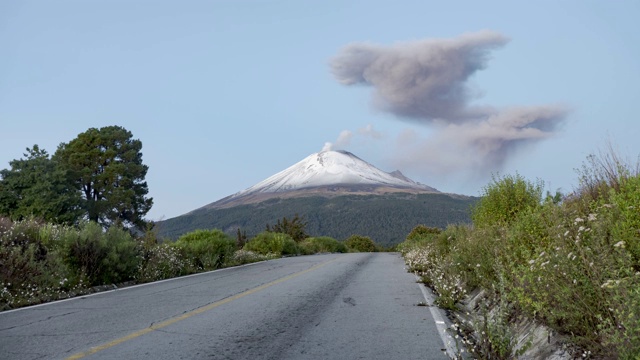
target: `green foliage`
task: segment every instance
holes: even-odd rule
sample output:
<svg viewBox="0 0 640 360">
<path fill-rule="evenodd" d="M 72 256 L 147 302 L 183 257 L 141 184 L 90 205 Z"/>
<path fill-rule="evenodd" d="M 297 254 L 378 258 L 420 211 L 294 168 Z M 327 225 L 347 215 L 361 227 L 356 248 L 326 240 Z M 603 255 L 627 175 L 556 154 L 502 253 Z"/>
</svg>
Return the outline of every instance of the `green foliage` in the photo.
<svg viewBox="0 0 640 360">
<path fill-rule="evenodd" d="M 482 327 L 475 330 L 485 333 L 475 347 L 487 358 L 509 358 L 517 355 L 507 321 L 515 313 L 540 321 L 557 332 L 565 335 L 586 353 L 631 359 L 640 355 L 640 273 L 638 249 L 640 222 L 640 177 L 629 175 L 631 170 L 618 169 L 619 179 L 607 178 L 605 194 L 601 188 L 596 194 L 581 189 L 565 201 L 540 201 L 541 187 L 518 177 L 507 177 L 488 185 L 486 195 L 474 210 L 474 226 L 451 226 L 439 235 L 432 235 L 428 241 L 418 241 L 418 235 L 398 246 L 411 270 L 417 272 L 439 296 L 437 301 L 440 306 L 453 309 L 466 293 L 478 288 L 484 289 L 490 302 L 499 302 L 499 312 L 473 323 Z M 602 169 L 593 169 L 592 173 L 609 173 Z M 510 195 L 520 200 L 511 202 Z"/>
<path fill-rule="evenodd" d="M 36 217 L 48 221 L 61 224 L 73 224 L 80 215 L 80 198 L 78 190 L 66 172 L 58 167 L 45 150 L 35 145 L 30 149 L 28 147 L 23 159 L 10 161 L 11 169 L 0 170 L 0 215 L 8 216 L 15 220 L 20 220 L 32 217 Z"/>
<path fill-rule="evenodd" d="M 516 351 L 517 339 L 513 330 L 509 324 L 509 319 L 512 313 L 511 305 L 507 302 L 506 298 L 502 297 L 496 301 L 495 308 L 491 313 L 485 303 L 481 305 L 481 316 L 473 321 L 473 326 L 478 338 L 474 344 L 475 346 L 474 352 L 481 353 L 486 359 L 501 359 L 508 360 L 520 357 L 532 344 L 530 339 L 526 344 Z"/>
<path fill-rule="evenodd" d="M 227 265 L 230 266 L 236 266 L 251 263 L 273 259 L 277 258 L 278 256 L 274 254 L 269 254 L 265 255 L 246 250 L 240 249 L 235 252 L 230 260 Z"/>
<path fill-rule="evenodd" d="M 612 235 L 616 242 L 623 241 L 624 247 L 628 250 L 632 257 L 634 262 L 634 268 L 640 272 L 640 175 L 631 177 L 626 177 L 620 181 L 619 191 L 611 191 L 610 199 L 610 203 L 616 211 L 616 218 L 612 230 Z"/>
<path fill-rule="evenodd" d="M 479 227 L 502 226 L 507 225 L 517 218 L 518 214 L 523 211 L 537 208 L 542 203 L 543 183 L 539 181 L 535 183 L 531 182 L 517 174 L 513 176 L 508 175 L 501 178 L 493 178 L 491 183 L 483 189 L 483 194 L 479 202 L 475 207 L 472 213 L 472 219 L 475 226 Z"/>
<path fill-rule="evenodd" d="M 64 264 L 60 253 L 47 247 L 40 235 L 40 224 L 32 220 L 13 222 L 6 218 L 0 218 L 0 310 L 8 309 L 66 297 L 68 293 L 83 287 L 82 282 L 74 281 L 68 267 Z M 50 239 L 54 242 L 58 239 Z"/>
<path fill-rule="evenodd" d="M 240 228 L 238 228 L 236 234 L 236 246 L 238 249 L 242 249 L 246 243 L 247 242 L 247 238 L 246 231 L 241 231 Z"/>
<path fill-rule="evenodd" d="M 372 239 L 368 237 L 355 234 L 345 240 L 344 244 L 350 252 L 374 252 L 378 251 L 378 247 Z"/>
<path fill-rule="evenodd" d="M 101 226 L 94 222 L 86 222 L 81 225 L 78 231 L 71 231 L 64 234 L 62 240 L 67 261 L 70 267 L 87 279 L 90 285 L 117 283 L 132 279 L 135 275 L 139 262 L 137 243 L 126 231 L 117 227 L 111 227 L 105 233 Z"/>
<path fill-rule="evenodd" d="M 107 253 L 101 264 L 102 270 L 101 284 L 117 284 L 134 279 L 140 263 L 140 248 L 138 242 L 131 236 L 129 232 L 119 227 L 111 226 L 104 234 L 105 241 L 108 249 Z"/>
<path fill-rule="evenodd" d="M 324 236 L 322 237 L 313 237 L 305 239 L 303 242 L 299 243 L 299 245 L 303 254 L 331 253 L 343 253 L 347 252 L 346 246 L 342 243 L 333 238 Z"/>
<path fill-rule="evenodd" d="M 136 278 L 139 282 L 150 282 L 190 274 L 193 268 L 191 261 L 185 257 L 178 247 L 168 243 L 160 243 L 144 249 L 142 260 L 139 266 Z"/>
<path fill-rule="evenodd" d="M 430 227 L 423 225 L 417 225 L 417 226 L 413 228 L 409 234 L 407 236 L 407 240 L 412 240 L 417 238 L 428 237 L 439 234 L 443 231 L 442 230 L 438 228 Z"/>
<path fill-rule="evenodd" d="M 198 230 L 185 234 L 177 240 L 176 246 L 182 250 L 187 259 L 191 259 L 193 266 L 198 270 L 211 270 L 219 268 L 232 256 L 235 249 L 236 243 L 232 238 L 220 230 L 214 229 L 212 230 Z"/>
<path fill-rule="evenodd" d="M 89 282 L 92 286 L 98 284 L 102 276 L 102 271 L 101 266 L 102 260 L 106 258 L 108 251 L 108 245 L 105 240 L 102 227 L 92 221 L 82 224 L 80 232 L 70 232 L 65 234 L 63 240 L 66 258 L 70 266 L 78 273 L 83 275 Z"/>
<path fill-rule="evenodd" d="M 80 189 L 83 197 L 82 206 L 87 218 L 104 226 L 114 224 L 144 228 L 144 222 L 143 218 L 150 209 L 153 202 L 151 198 L 147 198 L 148 189 L 147 184 L 144 180 L 148 167 L 142 163 L 141 142 L 132 138 L 132 133 L 120 126 L 109 126 L 98 129 L 90 128 L 68 143 L 60 145 L 54 156 L 54 160 L 59 164 L 62 169 L 68 171 Z"/>
<path fill-rule="evenodd" d="M 299 253 L 299 249 L 295 241 L 287 234 L 264 231 L 257 235 L 244 245 L 244 250 L 250 251 L 265 255 L 269 254 L 284 255 L 296 255 Z"/>
<path fill-rule="evenodd" d="M 294 241 L 298 242 L 302 241 L 308 237 L 307 233 L 305 231 L 306 223 L 297 213 L 291 221 L 285 217 L 282 218 L 282 220 L 278 219 L 276 224 L 271 227 L 268 223 L 266 226 L 266 231 L 270 232 L 279 233 L 283 233 L 289 235 Z"/>
</svg>

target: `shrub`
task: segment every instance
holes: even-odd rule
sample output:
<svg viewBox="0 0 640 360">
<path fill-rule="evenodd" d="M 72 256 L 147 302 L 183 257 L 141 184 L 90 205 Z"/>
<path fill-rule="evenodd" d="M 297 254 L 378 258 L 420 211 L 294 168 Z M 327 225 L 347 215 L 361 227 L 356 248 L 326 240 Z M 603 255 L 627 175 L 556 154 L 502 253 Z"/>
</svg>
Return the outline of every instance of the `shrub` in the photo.
<svg viewBox="0 0 640 360">
<path fill-rule="evenodd" d="M 133 239 L 129 232 L 119 227 L 112 226 L 103 234 L 108 250 L 105 257 L 101 263 L 102 268 L 101 280 L 101 284 L 119 283 L 131 280 L 135 278 L 141 259 L 140 255 L 141 251 L 140 247 L 137 241 Z"/>
<path fill-rule="evenodd" d="M 474 227 L 451 226 L 438 235 L 420 235 L 419 231 L 399 246 L 411 271 L 416 271 L 438 296 L 437 304 L 452 310 L 464 294 L 479 287 L 485 290 L 488 299 L 499 299 L 498 316 L 486 316 L 476 323 L 476 330 L 485 332 L 475 347 L 487 357 L 500 358 L 517 356 L 507 324 L 511 316 L 522 315 L 541 322 L 558 333 L 565 335 L 587 355 L 634 359 L 640 355 L 640 271 L 638 248 L 640 237 L 640 176 L 621 175 L 620 179 L 606 178 L 606 195 L 599 189 L 597 197 L 590 191 L 579 192 L 566 201 L 540 201 L 541 188 L 518 177 L 507 177 L 508 181 L 496 180 L 486 188 L 487 195 L 474 211 Z M 629 174 L 630 170 L 618 169 L 618 174 Z M 522 200 L 511 202 L 512 195 Z"/>
<path fill-rule="evenodd" d="M 77 231 L 69 231 L 64 234 L 62 239 L 65 256 L 65 260 L 78 276 L 86 278 L 90 285 L 98 285 L 123 282 L 135 278 L 139 262 L 139 250 L 136 242 L 127 231 L 113 226 L 105 232 L 101 226 L 94 222 L 84 222 Z"/>
<path fill-rule="evenodd" d="M 346 239 L 344 243 L 347 248 L 348 248 L 350 252 L 376 252 L 378 248 L 374 241 L 370 238 L 365 236 L 357 235 L 353 235 Z"/>
<path fill-rule="evenodd" d="M 210 270 L 220 268 L 232 255 L 235 249 L 236 244 L 235 240 L 220 230 L 215 229 L 211 230 L 197 230 L 186 234 L 180 237 L 176 242 L 176 246 L 180 248 L 186 257 L 191 260 L 193 265 L 196 270 Z"/>
<path fill-rule="evenodd" d="M 432 227 L 428 227 L 424 225 L 416 225 L 407 236 L 406 240 L 410 241 L 414 240 L 418 240 L 432 237 L 432 236 L 440 234 L 442 231 L 441 229 Z"/>
<path fill-rule="evenodd" d="M 103 229 L 99 224 L 92 222 L 87 222 L 81 225 L 79 231 L 66 233 L 63 238 L 65 256 L 65 260 L 76 273 L 86 278 L 91 285 L 98 285 L 101 277 L 101 264 L 103 259 L 107 256 L 108 250 L 108 246 L 103 235 Z"/>
<path fill-rule="evenodd" d="M 252 251 L 264 255 L 270 254 L 283 255 L 297 255 L 299 251 L 298 247 L 294 240 L 287 234 L 264 231 L 258 234 L 244 245 L 244 250 Z"/>
<path fill-rule="evenodd" d="M 347 252 L 346 246 L 342 243 L 333 238 L 329 237 L 312 237 L 308 238 L 299 244 L 301 249 L 302 253 L 306 254 L 329 253 L 342 253 Z"/>
<path fill-rule="evenodd" d="M 274 253 L 265 255 L 246 250 L 240 249 L 235 252 L 231 258 L 228 264 L 230 266 L 235 266 L 240 265 L 257 262 L 261 261 L 274 259 L 278 257 L 277 255 L 273 254 Z"/>
<path fill-rule="evenodd" d="M 611 205 L 618 211 L 617 218 L 612 229 L 612 235 L 616 242 L 623 241 L 625 247 L 632 255 L 636 270 L 640 272 L 640 176 L 634 176 L 620 180 L 619 191 L 611 191 L 610 200 Z"/>
<path fill-rule="evenodd" d="M 276 233 L 283 233 L 289 235 L 294 241 L 299 242 L 303 241 L 304 239 L 308 238 L 308 234 L 306 233 L 305 228 L 307 224 L 297 213 L 291 221 L 284 216 L 282 220 L 278 219 L 276 224 L 272 226 L 268 224 L 266 226 L 266 231 Z"/>
<path fill-rule="evenodd" d="M 160 280 L 189 274 L 192 270 L 192 263 L 186 259 L 178 247 L 172 244 L 166 243 L 162 243 L 147 248 L 144 253 L 143 260 L 139 265 L 136 279 L 141 282 L 148 282 Z"/>
<path fill-rule="evenodd" d="M 26 220 L 13 223 L 8 219 L 0 217 L 0 310 L 39 303 L 66 297 L 68 292 L 77 290 L 84 287 L 82 283 L 74 282 L 68 268 L 64 263 L 61 255 L 58 251 L 49 249 L 45 246 L 40 235 L 41 224 L 33 220 Z"/>
<path fill-rule="evenodd" d="M 484 188 L 482 196 L 480 200 L 474 208 L 472 212 L 472 217 L 473 223 L 476 227 L 491 226 L 502 226 L 507 225 L 517 218 L 519 213 L 530 209 L 534 209 L 542 203 L 543 183 L 539 181 L 535 183 L 531 182 L 517 174 L 513 176 L 508 175 L 501 178 L 494 177 L 491 183 Z"/>
</svg>

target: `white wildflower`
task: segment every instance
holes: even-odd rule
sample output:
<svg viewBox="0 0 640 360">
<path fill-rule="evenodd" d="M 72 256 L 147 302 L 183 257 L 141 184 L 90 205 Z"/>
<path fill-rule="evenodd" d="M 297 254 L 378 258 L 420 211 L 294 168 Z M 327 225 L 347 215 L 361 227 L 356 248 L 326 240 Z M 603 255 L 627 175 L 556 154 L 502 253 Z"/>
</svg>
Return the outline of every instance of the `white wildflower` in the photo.
<svg viewBox="0 0 640 360">
<path fill-rule="evenodd" d="M 625 243 L 624 241 L 620 241 L 615 244 L 613 246 L 617 248 L 618 247 L 625 248 Z"/>
</svg>

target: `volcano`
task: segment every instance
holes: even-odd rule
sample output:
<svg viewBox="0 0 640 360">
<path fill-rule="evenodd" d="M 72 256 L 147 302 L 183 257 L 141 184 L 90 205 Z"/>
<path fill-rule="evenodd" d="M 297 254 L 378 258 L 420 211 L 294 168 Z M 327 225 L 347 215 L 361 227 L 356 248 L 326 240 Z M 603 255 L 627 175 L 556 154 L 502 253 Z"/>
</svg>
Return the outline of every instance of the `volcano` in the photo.
<svg viewBox="0 0 640 360">
<path fill-rule="evenodd" d="M 264 230 L 266 224 L 273 224 L 285 217 L 290 219 L 297 215 L 304 219 L 309 236 L 328 236 L 342 240 L 354 234 L 368 236 L 381 245 L 388 246 L 402 242 L 412 228 L 419 224 L 434 227 L 444 228 L 450 224 L 470 222 L 469 210 L 476 199 L 468 196 L 440 192 L 434 188 L 414 181 L 398 171 L 385 172 L 347 151 L 323 151 L 310 155 L 286 169 L 267 178 L 248 188 L 180 216 L 157 223 L 159 236 L 170 239 L 175 239 L 188 232 L 197 229 L 219 229 L 234 237 L 240 230 L 245 231 L 249 239 Z"/>
<path fill-rule="evenodd" d="M 421 193 L 440 193 L 435 188 L 416 182 L 403 175 L 399 170 L 388 173 L 381 170 L 351 153 L 346 151 L 322 151 L 308 156 L 304 159 L 284 170 L 271 176 L 260 182 L 244 190 L 203 207 L 206 208 L 223 208 L 246 204 L 261 202 L 273 198 L 286 198 L 306 196 L 319 196 L 330 197 L 351 194 L 379 194 L 401 192 L 416 194 Z"/>
</svg>

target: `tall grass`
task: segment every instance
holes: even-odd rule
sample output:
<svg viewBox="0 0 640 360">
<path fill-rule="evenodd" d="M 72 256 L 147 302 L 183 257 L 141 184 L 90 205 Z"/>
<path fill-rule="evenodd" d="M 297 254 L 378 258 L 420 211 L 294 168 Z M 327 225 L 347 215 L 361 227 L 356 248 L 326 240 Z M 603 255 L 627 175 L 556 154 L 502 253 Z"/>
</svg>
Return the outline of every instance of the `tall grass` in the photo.
<svg viewBox="0 0 640 360">
<path fill-rule="evenodd" d="M 439 296 L 437 304 L 452 310 L 466 294 L 477 289 L 484 289 L 489 295 L 489 302 L 501 302 L 509 314 L 484 320 L 497 322 L 522 316 L 535 320 L 566 336 L 585 355 L 603 358 L 637 359 L 640 355 L 640 178 L 638 167 L 625 164 L 614 153 L 604 156 L 590 157 L 580 173 L 580 186 L 560 203 L 543 197 L 541 183 L 529 181 L 517 175 L 494 179 L 485 189 L 482 199 L 473 210 L 473 226 L 451 226 L 441 233 L 414 237 L 399 246 L 410 268 L 420 274 Z M 505 348 L 510 336 L 507 331 L 486 339 L 492 324 L 477 329 L 492 346 L 481 346 L 482 341 L 476 342 L 477 350 L 492 358 L 509 358 L 516 355 L 514 346 Z M 476 327 L 484 322 L 476 320 Z"/>
</svg>

